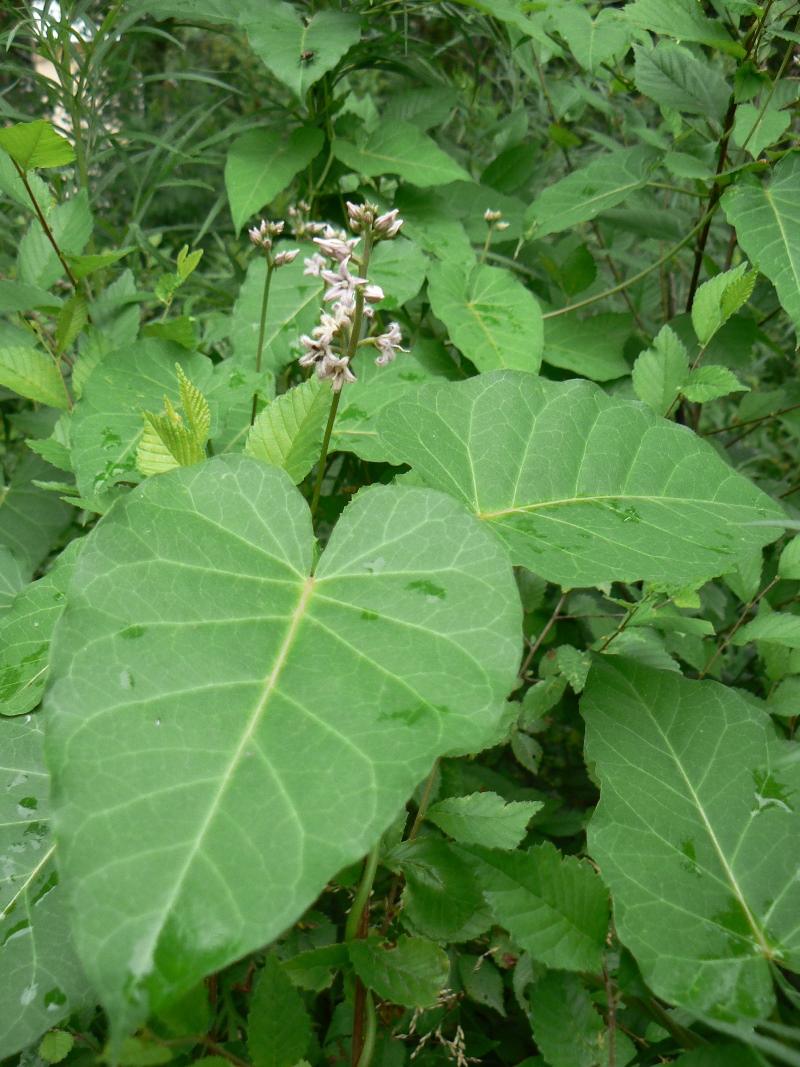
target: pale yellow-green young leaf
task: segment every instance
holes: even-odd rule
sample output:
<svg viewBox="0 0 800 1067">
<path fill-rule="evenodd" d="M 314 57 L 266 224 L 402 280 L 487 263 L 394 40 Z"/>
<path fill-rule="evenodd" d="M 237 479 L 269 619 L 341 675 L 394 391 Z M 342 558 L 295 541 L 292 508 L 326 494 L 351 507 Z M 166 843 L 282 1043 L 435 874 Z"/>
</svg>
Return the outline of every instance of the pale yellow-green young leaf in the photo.
<svg viewBox="0 0 800 1067">
<path fill-rule="evenodd" d="M 64 409 L 70 408 L 70 401 L 64 383 L 58 368 L 53 360 L 43 352 L 37 349 L 25 347 L 0 347 L 0 385 L 13 390 L 22 396 L 42 404 Z"/>
<path fill-rule="evenodd" d="M 177 258 L 178 275 L 183 283 L 196 268 L 203 256 L 203 250 L 201 249 L 189 254 L 188 249 L 188 245 L 184 245 Z"/>
<path fill-rule="evenodd" d="M 700 367 L 692 371 L 681 388 L 681 394 L 689 401 L 695 403 L 705 403 L 728 395 L 733 392 L 742 391 L 749 391 L 749 387 L 741 383 L 733 372 L 722 366 L 714 365 Z"/>
<path fill-rule="evenodd" d="M 312 378 L 277 398 L 261 411 L 250 431 L 244 451 L 253 457 L 286 470 L 295 483 L 299 483 L 308 473 L 319 456 L 324 429 L 331 403 L 331 391 L 316 378 Z"/>
<path fill-rule="evenodd" d="M 88 306 L 85 298 L 82 293 L 76 291 L 60 311 L 56 323 L 55 342 L 56 350 L 60 353 L 66 350 L 74 341 L 88 322 Z"/>
<path fill-rule="evenodd" d="M 137 469 L 144 477 L 148 477 L 175 469 L 180 465 L 164 442 L 156 427 L 156 422 L 162 421 L 161 417 L 146 412 L 143 417 L 144 425 L 144 430 L 137 449 L 136 464 Z"/>
<path fill-rule="evenodd" d="M 728 284 L 724 291 L 720 304 L 723 319 L 723 323 L 740 309 L 751 297 L 758 275 L 758 271 L 753 269 Z"/>
<path fill-rule="evenodd" d="M 198 445 L 202 446 L 207 438 L 210 426 L 211 418 L 210 408 L 204 396 L 190 381 L 179 364 L 175 364 L 179 385 L 181 405 L 188 425 Z"/>
</svg>

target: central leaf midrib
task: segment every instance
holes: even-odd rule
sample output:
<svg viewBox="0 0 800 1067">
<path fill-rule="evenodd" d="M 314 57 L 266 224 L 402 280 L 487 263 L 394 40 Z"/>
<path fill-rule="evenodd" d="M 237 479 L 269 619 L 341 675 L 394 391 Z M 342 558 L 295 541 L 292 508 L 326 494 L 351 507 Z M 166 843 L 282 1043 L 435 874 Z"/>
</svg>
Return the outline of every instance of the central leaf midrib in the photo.
<svg viewBox="0 0 800 1067">
<path fill-rule="evenodd" d="M 612 494 L 567 498 L 537 502 L 525 505 L 519 505 L 487 512 L 476 511 L 477 518 L 484 520 L 498 518 L 508 514 L 523 513 L 546 508 L 576 504 L 588 504 L 619 500 L 624 501 L 639 501 L 649 503 L 675 503 L 693 505 L 712 505 L 716 507 L 727 507 L 732 506 L 741 507 L 745 505 L 730 505 L 725 502 L 705 499 L 679 498 L 668 496 L 660 496 L 629 494 L 622 492 Z"/>
<path fill-rule="evenodd" d="M 153 954 L 168 917 L 177 901 L 186 878 L 218 811 L 227 789 L 260 722 L 269 700 L 277 685 L 279 677 L 289 655 L 295 636 L 306 611 L 314 585 L 314 577 L 307 577 L 303 583 L 299 600 L 291 617 L 282 643 L 269 674 L 265 680 L 262 695 L 256 705 L 240 741 L 223 775 L 218 789 L 209 806 L 208 810 L 171 892 L 160 914 L 157 927 L 150 938 L 149 954 Z"/>
</svg>

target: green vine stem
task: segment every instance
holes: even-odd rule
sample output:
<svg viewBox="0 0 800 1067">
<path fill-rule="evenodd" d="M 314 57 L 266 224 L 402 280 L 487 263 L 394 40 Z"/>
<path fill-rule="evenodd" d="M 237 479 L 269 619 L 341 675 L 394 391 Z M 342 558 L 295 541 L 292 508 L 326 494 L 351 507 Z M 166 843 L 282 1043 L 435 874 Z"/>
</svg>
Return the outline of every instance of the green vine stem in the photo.
<svg viewBox="0 0 800 1067">
<path fill-rule="evenodd" d="M 275 268 L 272 256 L 267 249 L 267 268 L 262 299 L 259 334 L 257 344 L 256 367 L 256 374 L 260 374 L 261 369 L 269 295 L 272 277 Z M 253 397 L 250 424 L 254 423 L 256 416 L 259 397 L 259 391 L 256 387 Z"/>
<path fill-rule="evenodd" d="M 356 1067 L 369 1067 L 374 1054 L 377 1031 L 377 1014 L 371 991 L 365 991 L 365 1003 L 363 1041 L 360 1054 L 356 1063 Z"/>
<path fill-rule="evenodd" d="M 366 857 L 362 877 L 349 914 L 345 930 L 345 941 L 355 940 L 359 935 L 359 929 L 363 915 L 367 907 L 378 865 L 380 848 L 380 839 Z"/>
<path fill-rule="evenodd" d="M 315 516 L 319 502 L 325 472 L 329 446 L 339 404 L 342 390 L 338 390 L 333 396 L 323 439 L 312 501 L 310 506 L 312 521 Z M 347 351 L 348 362 L 352 364 L 361 336 L 364 306 L 364 295 L 360 289 L 356 296 L 356 308 Z M 365 242 L 364 251 L 359 263 L 359 269 L 362 276 L 366 278 L 373 245 L 373 238 L 371 227 L 365 230 Z"/>
</svg>

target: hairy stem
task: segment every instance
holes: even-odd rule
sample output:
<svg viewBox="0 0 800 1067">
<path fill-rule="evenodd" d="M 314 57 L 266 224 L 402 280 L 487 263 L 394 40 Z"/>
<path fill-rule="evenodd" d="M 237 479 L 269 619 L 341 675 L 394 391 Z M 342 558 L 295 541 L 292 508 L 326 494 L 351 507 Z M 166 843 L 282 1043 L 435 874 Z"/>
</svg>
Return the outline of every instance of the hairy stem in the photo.
<svg viewBox="0 0 800 1067">
<path fill-rule="evenodd" d="M 256 366 L 256 374 L 260 374 L 261 369 L 269 295 L 272 276 L 274 269 L 272 257 L 268 254 L 266 275 L 262 299 L 259 334 L 257 343 Z M 255 390 L 253 397 L 250 423 L 253 424 L 256 416 L 259 397 L 259 389 Z"/>
</svg>

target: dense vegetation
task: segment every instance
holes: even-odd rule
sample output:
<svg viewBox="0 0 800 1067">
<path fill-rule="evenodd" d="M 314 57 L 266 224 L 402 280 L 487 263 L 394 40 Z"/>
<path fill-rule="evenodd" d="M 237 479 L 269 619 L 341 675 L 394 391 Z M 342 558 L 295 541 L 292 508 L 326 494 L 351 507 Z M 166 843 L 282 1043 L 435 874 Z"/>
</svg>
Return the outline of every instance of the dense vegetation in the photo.
<svg viewBox="0 0 800 1067">
<path fill-rule="evenodd" d="M 5 0 L 0 7 L 0 398 L 4 486 L 0 514 L 0 1049 L 4 1065 L 271 1067 L 447 1065 L 501 1067 L 743 1067 L 800 1062 L 800 758 L 794 736 L 800 702 L 800 407 L 796 347 L 800 326 L 799 4 L 794 0 L 636 0 L 623 4 L 561 0 L 352 0 L 339 4 L 269 0 Z"/>
</svg>

